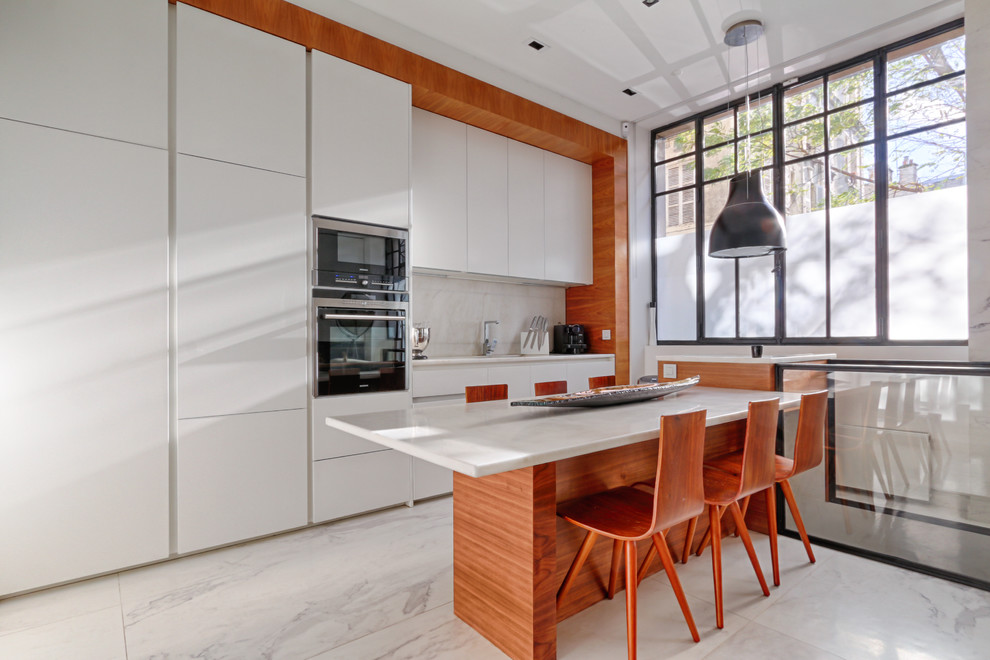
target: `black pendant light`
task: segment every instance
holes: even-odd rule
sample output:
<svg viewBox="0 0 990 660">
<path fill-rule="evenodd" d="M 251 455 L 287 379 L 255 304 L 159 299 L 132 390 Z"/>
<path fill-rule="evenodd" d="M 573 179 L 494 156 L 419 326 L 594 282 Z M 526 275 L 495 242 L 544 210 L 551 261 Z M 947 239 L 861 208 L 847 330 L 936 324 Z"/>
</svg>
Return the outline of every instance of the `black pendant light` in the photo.
<svg viewBox="0 0 990 660">
<path fill-rule="evenodd" d="M 738 174 L 730 179 L 728 201 L 716 220 L 709 235 L 708 256 L 720 258 L 741 258 L 763 256 L 786 249 L 786 236 L 782 216 L 767 200 L 762 191 L 760 171 L 753 171 Z"/>
<path fill-rule="evenodd" d="M 786 249 L 786 235 L 782 216 L 767 200 L 762 190 L 761 175 L 759 171 L 750 171 L 737 174 L 730 179 L 728 199 L 724 208 L 716 219 L 709 237 L 708 256 L 719 258 L 745 258 L 769 255 Z M 748 20 L 735 24 L 727 30 L 724 41 L 731 47 L 747 45 L 763 35 L 763 25 L 758 20 Z M 747 117 L 752 121 L 747 92 Z M 748 74 L 748 51 L 746 61 Z M 751 149 L 747 148 L 746 153 L 751 154 Z"/>
</svg>

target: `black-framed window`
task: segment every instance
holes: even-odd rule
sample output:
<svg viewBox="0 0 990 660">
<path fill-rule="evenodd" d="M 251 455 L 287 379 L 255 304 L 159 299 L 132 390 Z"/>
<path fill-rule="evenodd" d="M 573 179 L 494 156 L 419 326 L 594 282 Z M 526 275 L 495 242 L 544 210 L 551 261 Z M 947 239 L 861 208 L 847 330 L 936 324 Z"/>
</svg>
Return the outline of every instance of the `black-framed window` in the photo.
<svg viewBox="0 0 990 660">
<path fill-rule="evenodd" d="M 967 336 L 966 251 L 965 39 L 960 21 L 698 115 L 653 131 L 655 271 L 654 286 L 659 342 L 766 343 L 833 343 L 964 342 Z M 728 178 L 737 172 L 760 168 L 766 194 L 785 215 L 789 250 L 776 256 L 726 260 L 707 257 L 707 235 L 727 196 Z"/>
</svg>

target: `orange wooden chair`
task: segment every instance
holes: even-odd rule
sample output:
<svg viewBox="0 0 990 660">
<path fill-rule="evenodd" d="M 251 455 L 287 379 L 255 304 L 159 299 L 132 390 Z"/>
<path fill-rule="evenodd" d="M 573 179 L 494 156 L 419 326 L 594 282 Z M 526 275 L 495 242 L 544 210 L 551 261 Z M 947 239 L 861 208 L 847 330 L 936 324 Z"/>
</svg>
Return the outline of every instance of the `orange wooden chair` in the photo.
<svg viewBox="0 0 990 660">
<path fill-rule="evenodd" d="M 819 465 L 823 457 L 825 423 L 828 401 L 828 392 L 825 390 L 802 395 L 796 433 L 793 459 L 775 454 L 775 470 L 774 481 L 780 485 L 811 563 L 816 562 L 789 480 L 793 476 L 811 469 Z M 740 451 L 719 458 L 706 465 L 734 474 L 740 474 L 742 456 Z M 776 510 L 767 507 L 768 525 L 775 533 L 776 529 L 775 521 Z M 773 575 L 775 585 L 780 585 L 779 570 L 776 557 L 774 557 Z M 774 518 L 774 524 L 770 525 L 770 518 Z M 745 504 L 741 510 L 745 516 Z"/>
<path fill-rule="evenodd" d="M 535 392 L 535 396 L 543 396 L 567 393 L 567 380 L 561 381 L 538 382 L 534 384 Z"/>
<path fill-rule="evenodd" d="M 607 376 L 589 377 L 589 389 L 594 389 L 602 387 L 614 386 L 616 383 L 614 374 Z"/>
<path fill-rule="evenodd" d="M 724 628 L 721 559 L 721 516 L 727 508 L 730 512 L 746 549 L 764 595 L 769 597 L 769 591 L 742 514 L 738 501 L 756 492 L 765 491 L 767 511 L 776 511 L 775 496 L 773 488 L 775 446 L 779 399 L 750 402 L 744 444 L 741 454 L 740 471 L 735 474 L 718 469 L 706 461 L 704 472 L 705 503 L 709 505 L 709 527 L 712 550 L 713 577 L 716 603 L 716 623 L 718 628 Z M 772 515 L 769 520 L 772 562 L 777 565 L 776 518 Z M 692 519 L 688 526 L 683 557 L 688 555 L 698 519 Z M 699 555 L 704 546 L 699 547 Z"/>
<path fill-rule="evenodd" d="M 503 400 L 508 398 L 508 388 L 507 384 L 497 384 L 493 385 L 466 386 L 465 391 L 466 403 L 472 403 L 499 400 Z"/>
<path fill-rule="evenodd" d="M 625 486 L 562 503 L 558 507 L 558 515 L 588 532 L 557 594 L 558 609 L 600 535 L 613 539 L 615 546 L 624 546 L 628 657 L 632 660 L 636 658 L 636 639 L 637 541 L 652 538 L 652 548 L 659 555 L 694 641 L 701 640 L 674 567 L 673 559 L 667 545 L 664 530 L 684 521 L 695 518 L 704 510 L 704 495 L 702 475 L 706 410 L 661 417 L 657 472 L 653 494 Z M 619 556 L 614 551 L 608 591 L 610 599 L 617 588 Z"/>
</svg>

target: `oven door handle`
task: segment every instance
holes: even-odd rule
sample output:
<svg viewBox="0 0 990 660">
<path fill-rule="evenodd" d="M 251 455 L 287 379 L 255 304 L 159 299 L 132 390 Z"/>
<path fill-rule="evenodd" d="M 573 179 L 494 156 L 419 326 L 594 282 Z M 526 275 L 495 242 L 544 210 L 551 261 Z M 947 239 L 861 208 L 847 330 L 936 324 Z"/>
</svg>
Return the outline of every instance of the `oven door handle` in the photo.
<svg viewBox="0 0 990 660">
<path fill-rule="evenodd" d="M 382 316 L 370 314 L 338 314 L 327 313 L 320 315 L 323 320 L 349 320 L 372 321 L 405 321 L 407 316 Z"/>
</svg>

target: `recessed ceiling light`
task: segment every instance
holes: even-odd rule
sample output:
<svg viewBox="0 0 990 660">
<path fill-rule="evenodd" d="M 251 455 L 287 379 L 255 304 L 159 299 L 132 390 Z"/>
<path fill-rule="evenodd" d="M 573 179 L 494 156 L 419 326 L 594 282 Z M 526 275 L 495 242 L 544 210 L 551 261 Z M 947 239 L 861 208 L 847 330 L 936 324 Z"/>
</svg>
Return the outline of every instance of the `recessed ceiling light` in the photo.
<svg viewBox="0 0 990 660">
<path fill-rule="evenodd" d="M 643 4 L 647 6 L 647 7 L 651 7 L 659 2 L 659 0 L 643 0 Z"/>
<path fill-rule="evenodd" d="M 534 39 L 529 42 L 527 45 L 537 51 L 539 51 L 547 47 L 545 44 Z"/>
<path fill-rule="evenodd" d="M 639 93 L 635 90 L 630 88 L 627 88 L 621 91 L 625 94 L 629 96 L 634 96 L 638 94 Z"/>
</svg>

